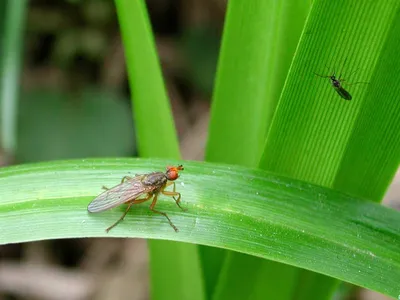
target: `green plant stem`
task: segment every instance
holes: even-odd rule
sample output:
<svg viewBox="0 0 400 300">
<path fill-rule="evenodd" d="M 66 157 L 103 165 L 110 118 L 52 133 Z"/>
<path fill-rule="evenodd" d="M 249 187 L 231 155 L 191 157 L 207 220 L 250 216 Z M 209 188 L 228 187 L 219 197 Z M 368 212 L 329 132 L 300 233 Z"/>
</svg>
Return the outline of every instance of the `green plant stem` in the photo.
<svg viewBox="0 0 400 300">
<path fill-rule="evenodd" d="M 0 125 L 1 131 L 0 135 L 1 139 L 1 145 L 7 154 L 13 154 L 16 148 L 17 126 L 18 94 L 20 76 L 22 63 L 21 60 L 23 44 L 24 25 L 27 6 L 27 0 L 22 0 L 18 1 L 7 1 L 4 24 L 5 34 L 2 43 L 2 51 L 0 83 L 1 98 L 1 123 Z"/>
</svg>

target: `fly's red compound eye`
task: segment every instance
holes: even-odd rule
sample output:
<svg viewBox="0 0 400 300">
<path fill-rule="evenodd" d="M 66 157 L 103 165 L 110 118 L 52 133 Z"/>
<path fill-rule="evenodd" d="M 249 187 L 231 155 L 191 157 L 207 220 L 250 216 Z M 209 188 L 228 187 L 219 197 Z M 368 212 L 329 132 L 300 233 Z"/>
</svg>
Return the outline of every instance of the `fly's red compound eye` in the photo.
<svg viewBox="0 0 400 300">
<path fill-rule="evenodd" d="M 169 170 L 167 174 L 168 181 L 169 180 L 176 180 L 179 176 L 178 172 L 175 170 Z"/>
<path fill-rule="evenodd" d="M 179 176 L 179 171 L 184 169 L 182 165 L 177 166 L 179 167 L 172 166 L 168 166 L 167 169 L 166 175 L 167 175 L 168 180 L 176 180 Z"/>
</svg>

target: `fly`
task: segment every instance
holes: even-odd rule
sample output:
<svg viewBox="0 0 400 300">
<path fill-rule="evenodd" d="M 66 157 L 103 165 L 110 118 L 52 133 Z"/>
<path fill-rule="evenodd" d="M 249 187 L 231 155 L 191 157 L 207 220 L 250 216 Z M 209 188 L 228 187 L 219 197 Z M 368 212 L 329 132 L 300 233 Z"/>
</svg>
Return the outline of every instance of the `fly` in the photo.
<svg viewBox="0 0 400 300">
<path fill-rule="evenodd" d="M 320 75 L 316 73 L 313 73 L 316 75 L 322 78 L 329 78 L 332 86 L 339 95 L 342 98 L 346 100 L 352 100 L 352 96 L 351 95 L 348 91 L 343 88 L 342 83 L 346 80 L 341 77 L 342 75 L 341 73 L 337 79 L 336 77 L 335 70 L 332 75 Z M 349 83 L 345 85 L 353 85 L 361 83 L 368 84 L 368 82 L 358 82 L 354 83 Z M 342 69 L 345 65 L 347 60 L 347 56 L 343 64 Z M 352 73 L 353 75 L 357 70 Z"/>
<path fill-rule="evenodd" d="M 164 195 L 172 197 L 180 209 L 181 208 L 184 212 L 186 210 L 180 206 L 181 194 L 175 191 L 175 181 L 179 176 L 179 171 L 184 170 L 183 165 L 178 166 L 168 166 L 165 173 L 161 172 L 155 172 L 141 175 L 137 175 L 134 177 L 124 176 L 119 184 L 114 187 L 109 189 L 103 186 L 106 191 L 99 195 L 91 201 L 87 208 L 90 213 L 102 212 L 123 204 L 128 204 L 127 208 L 123 214 L 116 222 L 106 229 L 107 233 L 120 222 L 122 221 L 133 204 L 137 204 L 152 199 L 150 210 L 166 217 L 171 227 L 178 233 L 178 228 L 174 225 L 166 213 L 159 211 L 154 208 L 157 202 L 158 197 L 161 192 Z M 173 191 L 165 191 L 166 187 L 171 185 L 173 185 Z"/>
<path fill-rule="evenodd" d="M 341 97 L 346 100 L 351 100 L 352 98 L 351 94 L 343 88 L 341 82 L 345 80 L 340 78 L 336 78 L 335 74 L 325 76 L 314 73 L 316 75 L 323 78 L 329 78 L 332 86 L 335 90 L 340 96 Z"/>
</svg>

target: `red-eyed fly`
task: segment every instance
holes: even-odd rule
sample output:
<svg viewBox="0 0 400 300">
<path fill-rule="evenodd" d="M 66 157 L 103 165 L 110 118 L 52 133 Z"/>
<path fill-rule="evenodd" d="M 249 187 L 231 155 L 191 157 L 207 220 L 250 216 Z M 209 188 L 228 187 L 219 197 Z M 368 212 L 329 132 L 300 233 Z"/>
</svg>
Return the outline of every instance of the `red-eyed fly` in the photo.
<svg viewBox="0 0 400 300">
<path fill-rule="evenodd" d="M 123 204 L 128 204 L 127 208 L 123 214 L 116 222 L 106 229 L 107 233 L 120 222 L 122 221 L 133 204 L 137 204 L 152 199 L 150 210 L 166 217 L 171 227 L 178 233 L 178 228 L 173 224 L 167 214 L 163 212 L 154 209 L 157 202 L 158 196 L 161 193 L 174 199 L 179 208 L 185 211 L 180 205 L 181 194 L 175 191 L 175 181 L 179 176 L 179 171 L 184 170 L 183 165 L 176 166 L 168 166 L 165 173 L 161 172 L 155 172 L 136 176 L 132 178 L 127 176 L 123 177 L 120 184 L 114 187 L 109 189 L 103 186 L 106 191 L 101 194 L 91 201 L 87 208 L 90 213 L 102 212 Z M 165 191 L 165 188 L 173 184 L 173 191 Z"/>
</svg>

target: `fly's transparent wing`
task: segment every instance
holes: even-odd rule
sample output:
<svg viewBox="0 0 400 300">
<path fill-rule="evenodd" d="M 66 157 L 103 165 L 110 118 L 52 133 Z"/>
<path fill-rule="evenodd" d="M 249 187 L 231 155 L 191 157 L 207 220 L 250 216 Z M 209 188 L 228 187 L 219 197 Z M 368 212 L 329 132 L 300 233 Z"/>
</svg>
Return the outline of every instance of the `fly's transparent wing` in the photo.
<svg viewBox="0 0 400 300">
<path fill-rule="evenodd" d="M 351 100 L 352 98 L 352 97 L 349 92 L 347 92 L 344 88 L 340 87 L 335 89 L 340 96 L 344 99 L 347 100 Z"/>
<path fill-rule="evenodd" d="M 99 212 L 107 210 L 139 197 L 141 195 L 150 191 L 149 188 L 144 185 L 141 180 L 143 176 L 138 176 L 126 181 L 104 192 L 98 196 L 89 204 L 87 208 L 89 212 Z"/>
</svg>

